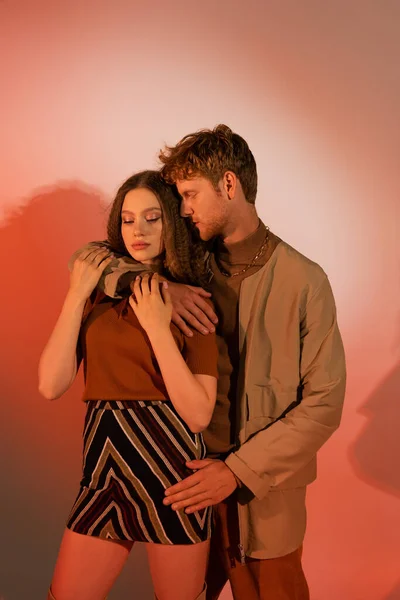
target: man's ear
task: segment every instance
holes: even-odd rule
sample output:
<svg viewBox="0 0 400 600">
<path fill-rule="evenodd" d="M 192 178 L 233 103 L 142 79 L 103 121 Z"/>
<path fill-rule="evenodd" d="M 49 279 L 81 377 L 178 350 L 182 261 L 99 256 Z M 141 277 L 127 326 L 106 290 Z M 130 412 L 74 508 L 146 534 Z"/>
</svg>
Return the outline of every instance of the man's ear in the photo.
<svg viewBox="0 0 400 600">
<path fill-rule="evenodd" d="M 235 197 L 237 186 L 237 181 L 238 183 L 237 177 L 235 173 L 231 171 L 226 171 L 224 174 L 222 182 L 223 184 L 224 189 L 229 199 L 231 200 Z"/>
</svg>

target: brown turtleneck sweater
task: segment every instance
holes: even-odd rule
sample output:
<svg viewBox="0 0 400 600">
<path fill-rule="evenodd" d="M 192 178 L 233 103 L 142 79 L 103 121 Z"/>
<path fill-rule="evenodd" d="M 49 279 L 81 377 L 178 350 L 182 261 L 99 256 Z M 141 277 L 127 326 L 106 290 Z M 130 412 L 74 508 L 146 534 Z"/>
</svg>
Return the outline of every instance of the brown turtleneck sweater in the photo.
<svg viewBox="0 0 400 600">
<path fill-rule="evenodd" d="M 216 405 L 212 420 L 204 435 L 209 454 L 223 457 L 233 449 L 235 444 L 236 420 L 237 413 L 236 408 L 237 380 L 239 365 L 238 315 L 240 287 L 243 279 L 254 274 L 266 263 L 281 240 L 270 232 L 267 246 L 254 265 L 244 273 L 234 277 L 223 276 L 222 270 L 231 274 L 244 269 L 254 258 L 259 251 L 265 239 L 266 233 L 265 225 L 260 221 L 257 230 L 239 242 L 227 245 L 219 239 L 216 243 L 212 253 L 210 265 L 213 273 L 211 284 L 212 299 L 217 309 L 219 320 L 217 328 L 218 362 L 218 389 Z"/>
</svg>

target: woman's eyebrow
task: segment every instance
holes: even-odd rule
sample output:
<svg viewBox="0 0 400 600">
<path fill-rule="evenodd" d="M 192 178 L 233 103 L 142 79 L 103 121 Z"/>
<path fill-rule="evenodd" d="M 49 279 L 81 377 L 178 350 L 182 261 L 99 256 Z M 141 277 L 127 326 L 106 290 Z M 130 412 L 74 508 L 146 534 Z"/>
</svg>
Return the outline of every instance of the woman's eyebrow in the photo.
<svg viewBox="0 0 400 600">
<path fill-rule="evenodd" d="M 155 206 L 153 207 L 149 207 L 145 209 L 142 211 L 143 213 L 151 211 L 157 210 L 161 211 L 161 208 L 159 206 Z M 133 215 L 135 214 L 133 211 L 127 210 L 126 209 L 121 211 L 121 214 L 129 214 Z"/>
</svg>

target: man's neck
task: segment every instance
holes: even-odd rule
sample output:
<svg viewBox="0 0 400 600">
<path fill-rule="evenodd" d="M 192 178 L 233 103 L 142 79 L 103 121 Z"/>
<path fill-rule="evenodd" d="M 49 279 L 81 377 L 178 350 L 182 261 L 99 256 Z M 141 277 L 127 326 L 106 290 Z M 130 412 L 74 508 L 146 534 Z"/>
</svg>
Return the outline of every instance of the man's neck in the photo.
<svg viewBox="0 0 400 600">
<path fill-rule="evenodd" d="M 248 205 L 245 209 L 238 214 L 236 214 L 234 220 L 228 224 L 225 230 L 221 236 L 225 244 L 233 244 L 241 241 L 256 231 L 259 225 L 259 218 L 255 209 L 254 205 Z"/>
</svg>

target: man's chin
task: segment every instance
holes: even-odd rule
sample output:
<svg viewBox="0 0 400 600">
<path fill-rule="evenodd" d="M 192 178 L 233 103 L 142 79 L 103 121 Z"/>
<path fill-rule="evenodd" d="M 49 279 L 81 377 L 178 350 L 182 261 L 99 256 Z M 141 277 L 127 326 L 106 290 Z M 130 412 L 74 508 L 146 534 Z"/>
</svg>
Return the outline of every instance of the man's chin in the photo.
<svg viewBox="0 0 400 600">
<path fill-rule="evenodd" d="M 195 225 L 195 229 L 200 239 L 204 242 L 211 240 L 214 236 L 213 232 L 212 232 L 201 226 Z"/>
<path fill-rule="evenodd" d="M 200 234 L 200 238 L 203 242 L 207 242 L 211 240 L 214 236 L 209 234 Z"/>
</svg>

